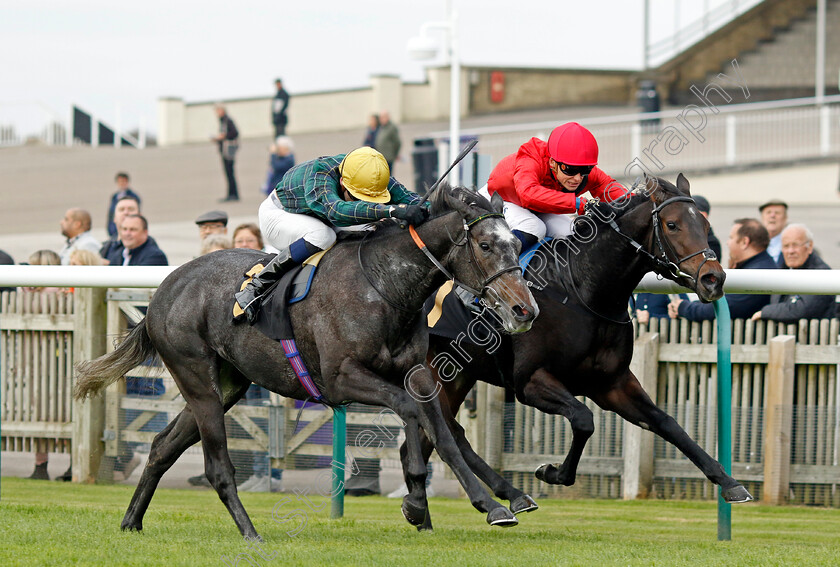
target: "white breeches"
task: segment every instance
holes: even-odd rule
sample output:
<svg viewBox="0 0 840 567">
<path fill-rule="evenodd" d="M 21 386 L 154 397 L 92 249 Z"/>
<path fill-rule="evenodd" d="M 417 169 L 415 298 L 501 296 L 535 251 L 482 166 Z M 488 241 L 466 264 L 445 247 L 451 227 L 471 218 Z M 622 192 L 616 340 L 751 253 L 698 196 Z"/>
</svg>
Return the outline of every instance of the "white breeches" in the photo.
<svg viewBox="0 0 840 567">
<path fill-rule="evenodd" d="M 260 206 L 258 215 L 260 228 L 265 242 L 278 250 L 284 250 L 289 248 L 290 244 L 302 238 L 307 242 L 323 250 L 328 249 L 336 241 L 336 231 L 355 231 L 367 229 L 369 223 L 345 227 L 332 227 L 320 220 L 310 215 L 289 212 L 283 209 L 282 205 L 272 192 L 263 202 Z"/>
<path fill-rule="evenodd" d="M 554 238 L 565 238 L 572 234 L 572 215 L 545 213 L 536 213 L 515 204 L 505 201 L 503 211 L 506 220 L 511 230 L 517 230 L 534 236 L 541 240 L 548 235 Z M 486 185 L 477 192 L 490 201 L 490 196 Z"/>
</svg>

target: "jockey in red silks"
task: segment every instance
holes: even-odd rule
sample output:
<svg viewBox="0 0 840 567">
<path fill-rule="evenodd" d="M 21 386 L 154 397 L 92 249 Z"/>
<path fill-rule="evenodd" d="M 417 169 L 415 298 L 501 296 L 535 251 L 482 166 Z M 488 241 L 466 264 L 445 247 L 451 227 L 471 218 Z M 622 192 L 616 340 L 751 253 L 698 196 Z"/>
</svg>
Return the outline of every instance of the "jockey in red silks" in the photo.
<svg viewBox="0 0 840 567">
<path fill-rule="evenodd" d="M 624 197 L 628 190 L 596 166 L 599 152 L 597 142 L 590 131 L 576 122 L 570 122 L 557 127 L 552 131 L 547 143 L 535 137 L 521 145 L 517 152 L 502 159 L 493 170 L 487 185 L 478 192 L 489 199 L 492 194 L 499 193 L 505 202 L 504 215 L 512 232 L 522 243 L 523 251 L 546 236 L 561 238 L 571 234 L 571 213 L 583 214 L 587 200 L 580 195 L 586 192 L 602 201 L 610 202 Z"/>
</svg>

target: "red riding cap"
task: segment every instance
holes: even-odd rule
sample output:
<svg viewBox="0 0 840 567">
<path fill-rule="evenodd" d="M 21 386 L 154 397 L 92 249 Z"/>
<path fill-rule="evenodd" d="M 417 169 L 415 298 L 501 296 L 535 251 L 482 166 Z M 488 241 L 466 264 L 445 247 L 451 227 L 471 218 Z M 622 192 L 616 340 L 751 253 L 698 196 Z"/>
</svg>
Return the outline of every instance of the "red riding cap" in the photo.
<svg viewBox="0 0 840 567">
<path fill-rule="evenodd" d="M 557 127 L 552 132 L 548 140 L 548 153 L 556 162 L 578 166 L 593 166 L 597 164 L 599 152 L 597 142 L 590 131 L 576 122 L 570 122 Z"/>
</svg>

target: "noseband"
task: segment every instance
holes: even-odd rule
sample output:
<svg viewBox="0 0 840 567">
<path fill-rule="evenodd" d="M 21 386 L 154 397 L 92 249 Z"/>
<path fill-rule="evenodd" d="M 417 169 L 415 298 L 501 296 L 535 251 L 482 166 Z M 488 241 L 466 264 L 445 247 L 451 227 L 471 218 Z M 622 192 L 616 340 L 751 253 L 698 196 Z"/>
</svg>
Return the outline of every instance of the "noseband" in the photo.
<svg viewBox="0 0 840 567">
<path fill-rule="evenodd" d="M 621 231 L 613 218 L 608 221 L 609 226 L 627 240 L 635 249 L 637 253 L 646 256 L 655 266 L 655 271 L 661 275 L 667 275 L 675 279 L 682 277 L 690 280 L 695 288 L 700 271 L 707 261 L 718 259 L 713 251 L 707 247 L 678 259 L 675 261 L 671 261 L 668 253 L 669 249 L 674 257 L 676 254 L 672 244 L 662 234 L 660 213 L 666 206 L 678 202 L 688 202 L 695 204 L 694 200 L 687 196 L 680 196 L 667 199 L 653 209 L 651 213 L 654 230 L 654 242 L 659 251 L 653 254 L 647 252 L 642 245 Z M 680 268 L 681 264 L 700 254 L 704 254 L 704 259 L 693 275 L 683 272 Z M 661 257 L 657 254 L 661 253 Z"/>
</svg>

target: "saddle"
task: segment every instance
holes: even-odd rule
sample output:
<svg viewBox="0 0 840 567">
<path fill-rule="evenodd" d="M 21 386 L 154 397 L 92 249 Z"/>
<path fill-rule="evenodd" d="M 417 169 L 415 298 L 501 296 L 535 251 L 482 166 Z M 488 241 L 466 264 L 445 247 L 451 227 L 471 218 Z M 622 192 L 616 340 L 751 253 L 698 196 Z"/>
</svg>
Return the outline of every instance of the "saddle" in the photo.
<svg viewBox="0 0 840 567">
<path fill-rule="evenodd" d="M 294 338 L 288 311 L 288 305 L 301 301 L 307 297 L 319 263 L 325 252 L 321 251 L 304 261 L 302 265 L 293 268 L 285 273 L 278 282 L 263 295 L 258 311 L 257 319 L 253 326 L 270 338 L 277 341 Z M 269 255 L 261 259 L 245 272 L 239 290 L 244 289 L 254 276 L 260 272 L 263 268 L 276 255 Z M 238 303 L 234 302 L 233 311 L 234 318 L 243 313 Z"/>
</svg>

